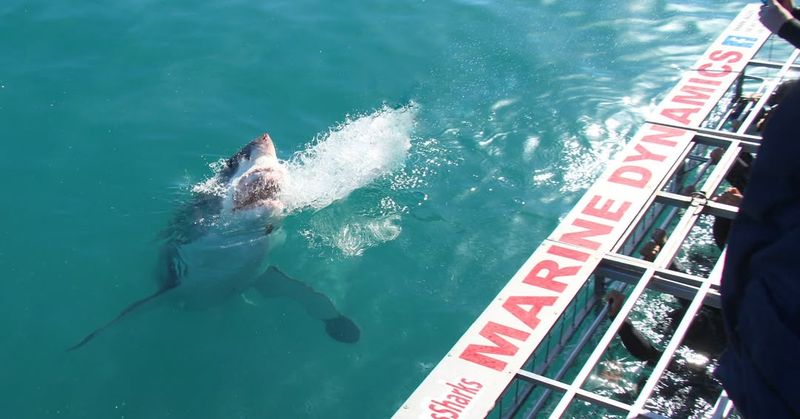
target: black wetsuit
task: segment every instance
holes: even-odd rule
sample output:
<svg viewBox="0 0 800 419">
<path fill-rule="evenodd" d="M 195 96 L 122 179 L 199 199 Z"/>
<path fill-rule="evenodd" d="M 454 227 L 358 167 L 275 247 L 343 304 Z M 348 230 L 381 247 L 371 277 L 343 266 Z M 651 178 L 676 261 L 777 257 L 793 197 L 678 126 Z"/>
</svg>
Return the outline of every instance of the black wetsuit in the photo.
<svg viewBox="0 0 800 419">
<path fill-rule="evenodd" d="M 639 360 L 648 362 L 648 364 L 655 364 L 660 357 L 662 352 L 654 347 L 651 342 L 638 331 L 633 325 L 630 319 L 626 318 L 619 330 L 618 334 L 624 346 L 629 353 Z"/>
<path fill-rule="evenodd" d="M 720 310 L 709 306 L 703 306 L 697 313 L 692 323 L 684 336 L 683 344 L 696 351 L 701 352 L 713 358 L 717 358 L 725 347 L 725 338 L 722 318 Z M 657 361 L 663 352 L 658 349 L 640 332 L 633 325 L 629 319 L 625 319 L 618 333 L 624 347 L 637 359 L 653 364 Z M 679 299 L 681 307 L 672 311 L 669 315 L 671 319 L 670 327 L 674 330 L 686 311 L 690 302 L 683 299 Z"/>
<path fill-rule="evenodd" d="M 800 48 L 800 19 L 800 8 L 796 8 L 792 10 L 792 14 L 794 18 L 784 23 L 780 28 L 777 34 L 782 38 L 792 44 L 796 48 Z"/>
<path fill-rule="evenodd" d="M 724 348 L 725 338 L 723 322 L 720 309 L 704 305 L 698 310 L 692 323 L 684 336 L 683 344 L 696 351 L 701 352 L 713 358 L 717 358 Z M 637 359 L 653 364 L 658 360 L 662 352 L 654 347 L 650 341 L 632 325 L 630 319 L 626 319 L 618 332 L 624 346 Z M 677 296 L 680 307 L 676 308 L 669 313 L 670 320 L 669 327 L 674 331 L 690 305 L 690 301 Z M 669 264 L 669 269 L 678 272 L 686 272 L 686 268 L 676 260 Z"/>
<path fill-rule="evenodd" d="M 757 418 L 800 417 L 800 381 L 796 378 L 800 367 L 800 307 L 797 302 L 800 298 L 800 204 L 800 166 L 796 163 L 800 152 L 800 124 L 800 88 L 795 85 L 772 114 L 764 129 L 763 138 L 739 211 L 731 229 L 721 284 L 721 298 L 729 347 L 721 358 L 717 372 L 729 396 L 743 416 Z"/>
<path fill-rule="evenodd" d="M 737 188 L 741 194 L 745 189 L 749 176 L 750 171 L 754 158 L 751 153 L 741 152 L 731 168 L 725 178 L 731 186 Z M 723 249 L 727 239 L 731 226 L 732 220 L 721 216 L 716 216 L 712 227 L 713 237 L 719 249 Z"/>
</svg>

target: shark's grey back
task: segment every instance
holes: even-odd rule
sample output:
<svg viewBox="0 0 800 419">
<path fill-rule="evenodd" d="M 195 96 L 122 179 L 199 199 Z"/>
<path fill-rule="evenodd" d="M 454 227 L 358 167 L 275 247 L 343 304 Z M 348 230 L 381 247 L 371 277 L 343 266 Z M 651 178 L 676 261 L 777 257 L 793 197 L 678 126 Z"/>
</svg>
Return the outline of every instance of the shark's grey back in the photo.
<svg viewBox="0 0 800 419">
<path fill-rule="evenodd" d="M 146 297 L 133 302 L 119 313 L 115 318 L 93 331 L 67 350 L 71 351 L 81 347 L 93 339 L 96 335 L 117 322 L 126 315 L 180 285 L 181 278 L 186 275 L 186 266 L 182 261 L 178 250 L 180 246 L 190 243 L 205 235 L 218 219 L 222 209 L 223 197 L 216 194 L 201 192 L 195 192 L 191 198 L 179 207 L 170 223 L 159 235 L 161 246 L 159 254 L 159 272 L 156 276 L 158 281 L 158 290 Z M 216 175 L 216 181 L 223 190 L 227 189 L 233 176 L 237 171 L 242 160 L 248 160 L 257 141 L 252 141 L 227 160 L 222 168 Z"/>
</svg>

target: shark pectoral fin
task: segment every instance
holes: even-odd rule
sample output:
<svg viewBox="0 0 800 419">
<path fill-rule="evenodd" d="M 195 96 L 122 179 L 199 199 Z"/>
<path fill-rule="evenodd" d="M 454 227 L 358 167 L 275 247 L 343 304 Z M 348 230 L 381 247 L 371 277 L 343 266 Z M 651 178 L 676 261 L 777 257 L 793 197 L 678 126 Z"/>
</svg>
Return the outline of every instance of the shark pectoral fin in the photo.
<svg viewBox="0 0 800 419">
<path fill-rule="evenodd" d="M 338 317 L 330 319 L 324 320 L 325 324 L 326 332 L 333 339 L 343 343 L 356 343 L 360 337 L 360 330 L 356 324 L 349 318 L 340 314 Z"/>
<path fill-rule="evenodd" d="M 131 312 L 163 294 L 178 285 L 176 284 L 163 287 L 156 292 L 146 297 L 132 303 L 124 309 L 113 319 L 90 333 L 76 344 L 68 348 L 67 351 L 72 351 L 79 348 L 87 343 L 105 329 L 112 325 Z"/>
<path fill-rule="evenodd" d="M 328 297 L 314 289 L 304 282 L 294 279 L 274 267 L 270 267 L 264 274 L 255 281 L 254 286 L 264 297 L 288 297 L 301 304 L 309 315 L 323 322 L 327 333 L 331 338 L 344 343 L 356 343 L 360 337 L 360 329 L 352 320 L 342 315 Z"/>
</svg>

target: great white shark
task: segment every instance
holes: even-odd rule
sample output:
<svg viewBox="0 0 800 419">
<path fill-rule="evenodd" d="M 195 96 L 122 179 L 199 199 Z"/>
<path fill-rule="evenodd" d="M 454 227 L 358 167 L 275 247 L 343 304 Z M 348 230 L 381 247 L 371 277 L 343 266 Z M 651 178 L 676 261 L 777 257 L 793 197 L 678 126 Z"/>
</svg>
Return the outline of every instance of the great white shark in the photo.
<svg viewBox="0 0 800 419">
<path fill-rule="evenodd" d="M 158 265 L 158 289 L 151 294 L 130 304 L 113 319 L 90 333 L 67 350 L 74 350 L 86 344 L 104 330 L 135 310 L 167 294 L 183 306 L 201 308 L 220 303 L 253 288 L 264 297 L 288 297 L 301 304 L 309 315 L 322 322 L 328 335 L 335 340 L 346 343 L 358 342 L 361 331 L 353 321 L 339 312 L 330 298 L 303 282 L 290 277 L 268 263 L 267 253 L 280 241 L 278 226 L 285 213 L 280 197 L 281 187 L 288 175 L 278 160 L 273 142 L 267 133 L 249 143 L 226 161 L 211 181 L 213 191 L 195 192 L 193 198 L 178 210 L 173 221 L 161 234 L 162 241 Z"/>
</svg>

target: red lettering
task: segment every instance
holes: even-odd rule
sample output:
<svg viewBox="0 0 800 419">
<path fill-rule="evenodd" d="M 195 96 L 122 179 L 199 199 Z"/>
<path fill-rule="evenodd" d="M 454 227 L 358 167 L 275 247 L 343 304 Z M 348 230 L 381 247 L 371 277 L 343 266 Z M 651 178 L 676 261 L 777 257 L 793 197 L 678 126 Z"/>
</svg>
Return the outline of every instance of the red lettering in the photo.
<svg viewBox="0 0 800 419">
<path fill-rule="evenodd" d="M 589 253 L 587 253 L 572 249 L 557 245 L 553 245 L 547 249 L 547 253 L 558 256 L 578 261 L 585 262 L 589 258 Z"/>
<path fill-rule="evenodd" d="M 527 332 L 489 321 L 479 334 L 494 344 L 492 345 L 482 345 L 470 344 L 458 357 L 462 359 L 498 371 L 502 371 L 508 363 L 488 356 L 486 354 L 507 356 L 511 356 L 516 354 L 519 348 L 501 336 L 506 336 L 517 340 L 524 341 L 531 335 Z"/>
<path fill-rule="evenodd" d="M 680 88 L 680 92 L 688 94 L 675 96 L 672 100 L 674 102 L 689 105 L 702 106 L 710 97 L 709 93 L 713 93 L 715 89 L 708 87 L 686 85 Z"/>
<path fill-rule="evenodd" d="M 668 108 L 661 111 L 661 115 L 680 123 L 686 125 L 690 124 L 690 118 L 692 115 L 700 110 L 700 108 Z"/>
<path fill-rule="evenodd" d="M 722 65 L 720 70 L 715 70 L 711 68 L 714 65 L 710 63 L 706 63 L 698 67 L 697 72 L 700 75 L 704 77 L 710 77 L 712 78 L 723 77 L 727 75 L 732 71 L 732 67 L 728 65 Z"/>
<path fill-rule="evenodd" d="M 447 382 L 448 383 L 444 383 L 454 389 L 450 391 L 454 394 L 464 395 L 459 392 L 462 391 L 462 390 L 469 393 L 473 395 L 477 393 L 478 389 L 479 388 L 473 388 L 469 387 L 464 383 L 464 379 L 463 378 L 460 384 L 455 384 Z"/>
<path fill-rule="evenodd" d="M 483 386 L 480 382 L 467 380 L 463 378 L 459 381 L 463 384 L 467 386 L 474 387 L 474 391 L 476 392 L 482 388 Z"/>
<path fill-rule="evenodd" d="M 577 219 L 572 222 L 573 226 L 584 228 L 584 230 L 562 234 L 559 240 L 570 244 L 595 250 L 600 247 L 601 243 L 584 238 L 589 237 L 602 235 L 606 235 L 612 231 L 612 227 L 610 226 L 581 219 Z"/>
<path fill-rule="evenodd" d="M 667 140 L 667 138 L 681 136 L 687 131 L 677 128 L 658 125 L 652 125 L 650 130 L 659 133 L 644 136 L 640 141 L 673 147 L 677 145 L 677 141 Z"/>
<path fill-rule="evenodd" d="M 427 407 L 432 411 L 436 413 L 446 413 L 450 415 L 446 417 L 444 416 L 434 415 L 430 416 L 434 419 L 458 419 L 460 410 L 455 411 L 449 408 L 438 408 L 437 404 L 441 405 L 443 403 L 433 400 L 431 404 Z"/>
<path fill-rule="evenodd" d="M 623 160 L 627 162 L 632 161 L 648 160 L 659 161 L 663 161 L 667 156 L 655 154 L 646 149 L 643 145 L 639 144 L 635 144 L 634 150 L 639 154 L 628 156 Z"/>
<path fill-rule="evenodd" d="M 632 202 L 624 201 L 615 212 L 610 209 L 615 203 L 617 201 L 610 199 L 606 199 L 604 203 L 600 206 L 598 206 L 602 198 L 600 195 L 594 195 L 588 204 L 582 211 L 582 213 L 588 215 L 613 221 L 619 221 L 630 207 L 631 203 Z"/>
<path fill-rule="evenodd" d="M 446 398 L 464 406 L 468 405 L 470 403 L 471 399 L 471 398 L 464 397 L 454 392 L 446 396 Z"/>
<path fill-rule="evenodd" d="M 637 166 L 622 166 L 613 172 L 609 178 L 609 182 L 621 184 L 638 188 L 644 187 L 650 179 L 652 175 L 648 169 Z"/>
<path fill-rule="evenodd" d="M 442 401 L 432 400 L 432 405 L 438 405 L 448 409 L 450 409 L 458 413 L 461 413 L 463 409 L 469 402 L 463 403 L 453 402 L 446 400 Z M 446 398 L 449 398 L 449 394 Z"/>
<path fill-rule="evenodd" d="M 553 305 L 556 301 L 557 297 L 522 296 L 521 296 L 512 296 L 503 304 L 503 308 L 520 320 L 533 330 L 537 327 L 540 322 L 538 314 L 542 308 Z M 528 306 L 531 308 L 527 310 L 521 306 Z"/>
<path fill-rule="evenodd" d="M 468 406 L 474 396 L 483 386 L 480 382 L 468 380 L 462 377 L 459 383 L 455 384 L 448 382 L 444 383 L 448 386 L 452 387 L 450 393 L 446 395 L 442 401 L 436 400 L 431 400 L 431 404 L 429 404 L 428 409 L 433 412 L 430 417 L 432 419 L 457 419 L 460 415 Z M 438 415 L 437 413 L 448 415 L 446 416 Z"/>
<path fill-rule="evenodd" d="M 555 277 L 572 276 L 578 273 L 580 266 L 572 266 L 560 268 L 557 262 L 549 259 L 545 259 L 536 264 L 526 276 L 523 281 L 524 283 L 560 293 L 565 289 L 566 285 L 563 283 L 554 281 Z M 541 272 L 545 272 L 544 276 Z"/>
<path fill-rule="evenodd" d="M 465 399 L 469 400 L 473 399 L 471 395 L 465 394 L 462 392 L 466 392 L 473 393 L 474 395 L 475 390 L 457 387 L 454 387 L 452 391 L 451 392 L 451 396 L 453 395 L 457 397 L 467 398 Z M 450 397 L 449 395 L 448 398 Z"/>
<path fill-rule="evenodd" d="M 709 53 L 709 58 L 713 61 L 723 61 L 727 59 L 727 63 L 734 63 L 739 61 L 743 58 L 743 54 L 739 52 L 735 51 L 729 51 L 717 50 Z"/>
</svg>

